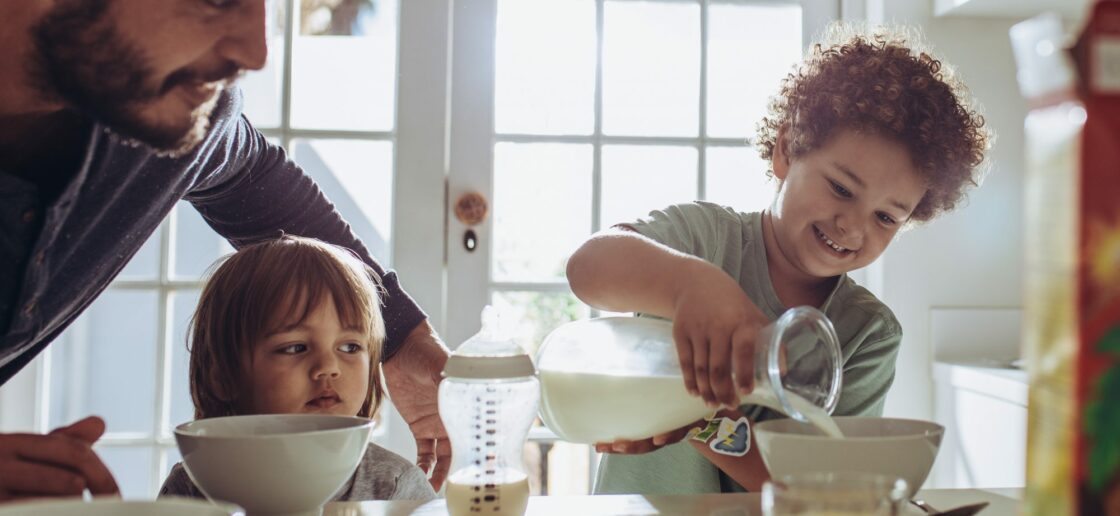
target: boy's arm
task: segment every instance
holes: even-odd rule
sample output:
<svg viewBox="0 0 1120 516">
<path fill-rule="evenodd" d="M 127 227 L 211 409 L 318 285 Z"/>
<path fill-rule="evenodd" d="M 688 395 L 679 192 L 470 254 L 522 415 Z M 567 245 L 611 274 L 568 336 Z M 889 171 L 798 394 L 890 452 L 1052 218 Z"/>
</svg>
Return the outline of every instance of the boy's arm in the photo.
<svg viewBox="0 0 1120 516">
<path fill-rule="evenodd" d="M 632 230 L 620 229 L 608 229 L 593 236 L 577 249 L 567 263 L 567 277 L 575 295 L 589 305 L 604 310 L 618 312 L 640 312 L 672 319 L 675 314 L 675 302 L 691 270 L 707 268 L 723 274 L 719 269 L 699 258 L 672 249 Z"/>
<path fill-rule="evenodd" d="M 756 334 L 769 320 L 748 297 L 736 281 L 722 269 L 700 258 L 683 253 L 632 231 L 608 230 L 592 237 L 575 252 L 568 262 L 567 277 L 575 295 L 588 304 L 603 310 L 641 312 L 673 319 L 673 336 L 685 385 L 691 394 L 702 397 L 709 406 L 738 406 L 739 392 L 744 394 L 752 390 L 754 345 Z"/>
<path fill-rule="evenodd" d="M 710 442 L 701 442 L 690 438 L 686 440 L 704 457 L 748 491 L 753 492 L 761 492 L 762 484 L 771 478 L 756 445 L 753 432 L 749 435 L 751 441 L 749 450 L 745 456 L 738 457 L 717 453 L 710 448 Z M 744 416 L 737 410 L 726 409 L 721 411 L 716 415 L 729 418 L 734 420 Z"/>
</svg>

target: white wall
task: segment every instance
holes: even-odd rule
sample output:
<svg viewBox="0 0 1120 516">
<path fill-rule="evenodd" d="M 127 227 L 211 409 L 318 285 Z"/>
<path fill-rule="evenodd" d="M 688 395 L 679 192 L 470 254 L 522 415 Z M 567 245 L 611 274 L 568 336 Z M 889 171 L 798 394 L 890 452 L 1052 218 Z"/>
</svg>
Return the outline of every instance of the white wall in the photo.
<svg viewBox="0 0 1120 516">
<path fill-rule="evenodd" d="M 887 401 L 886 415 L 927 419 L 933 418 L 932 351 L 930 341 L 930 312 L 933 307 L 1020 307 L 1022 292 L 1020 252 L 1023 238 L 1021 211 L 1023 181 L 1022 124 L 1027 109 L 1018 92 L 1007 29 L 1017 20 L 995 18 L 973 19 L 932 17 L 932 3 L 920 0 L 869 0 L 865 11 L 871 22 L 904 23 L 920 27 L 937 55 L 954 66 L 982 106 L 989 127 L 998 134 L 990 155 L 990 171 L 981 188 L 973 191 L 966 206 L 900 236 L 882 258 L 878 268 L 882 299 L 895 311 L 905 331 L 897 366 L 896 380 Z"/>
</svg>

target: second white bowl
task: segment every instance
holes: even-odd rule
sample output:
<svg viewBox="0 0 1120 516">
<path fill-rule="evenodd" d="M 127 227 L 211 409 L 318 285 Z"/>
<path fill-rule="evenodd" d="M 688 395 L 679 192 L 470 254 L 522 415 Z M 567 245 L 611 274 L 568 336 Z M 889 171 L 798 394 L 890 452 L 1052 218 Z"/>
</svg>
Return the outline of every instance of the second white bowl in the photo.
<svg viewBox="0 0 1120 516">
<path fill-rule="evenodd" d="M 790 419 L 778 419 L 758 423 L 753 429 L 761 456 L 772 477 L 779 477 L 790 474 L 817 472 L 827 473 L 848 472 L 875 473 L 902 478 L 908 483 L 911 495 L 920 489 L 929 473 L 937 454 L 945 428 L 934 422 L 906 419 L 859 417 L 833 417 L 845 438 L 828 438 L 811 425 Z"/>
</svg>

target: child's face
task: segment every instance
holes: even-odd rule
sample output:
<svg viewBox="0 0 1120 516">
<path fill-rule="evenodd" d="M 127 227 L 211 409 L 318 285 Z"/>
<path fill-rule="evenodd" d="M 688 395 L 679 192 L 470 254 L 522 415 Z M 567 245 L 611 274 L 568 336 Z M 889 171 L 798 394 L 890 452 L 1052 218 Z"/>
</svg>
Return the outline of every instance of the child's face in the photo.
<svg viewBox="0 0 1120 516">
<path fill-rule="evenodd" d="M 836 134 L 823 146 L 798 158 L 788 160 L 783 145 L 777 146 L 774 156 L 774 173 L 783 182 L 771 210 L 774 232 L 781 256 L 800 272 L 815 278 L 831 277 L 869 265 L 882 253 L 925 194 L 926 188 L 905 147 L 901 144 L 874 134 L 845 130 Z"/>
<path fill-rule="evenodd" d="M 246 412 L 252 414 L 279 413 L 317 413 L 355 416 L 368 396 L 370 365 L 369 342 L 362 331 L 342 327 L 333 300 L 328 295 L 303 321 L 282 329 L 254 344 L 248 374 L 252 396 L 247 402 Z"/>
</svg>

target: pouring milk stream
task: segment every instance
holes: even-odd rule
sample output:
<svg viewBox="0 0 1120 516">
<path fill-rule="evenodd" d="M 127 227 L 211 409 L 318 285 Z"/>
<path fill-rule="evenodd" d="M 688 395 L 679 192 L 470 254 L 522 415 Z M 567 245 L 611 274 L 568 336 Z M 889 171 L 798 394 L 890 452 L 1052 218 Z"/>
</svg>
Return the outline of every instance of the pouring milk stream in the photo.
<svg viewBox="0 0 1120 516">
<path fill-rule="evenodd" d="M 593 443 L 643 439 L 683 427 L 712 413 L 701 398 L 690 395 L 685 388 L 672 335 L 672 322 L 648 317 L 606 317 L 568 323 L 551 332 L 542 345 L 537 360 L 541 390 L 541 415 L 546 425 L 565 441 Z M 742 404 L 762 405 L 818 427 L 824 434 L 837 437 L 842 435 L 829 416 L 839 397 L 842 373 L 839 343 L 832 325 L 820 311 L 810 307 L 798 307 L 789 310 L 759 333 L 754 360 L 754 391 L 740 398 Z"/>
</svg>

